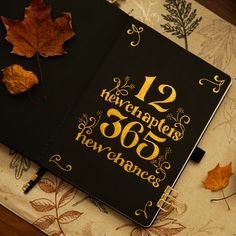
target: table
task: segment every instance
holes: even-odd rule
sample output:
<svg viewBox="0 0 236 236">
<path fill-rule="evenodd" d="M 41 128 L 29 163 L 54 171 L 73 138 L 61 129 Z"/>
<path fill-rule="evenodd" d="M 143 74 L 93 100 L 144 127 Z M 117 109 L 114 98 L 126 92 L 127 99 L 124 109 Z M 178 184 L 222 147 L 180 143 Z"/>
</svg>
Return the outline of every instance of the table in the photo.
<svg viewBox="0 0 236 236">
<path fill-rule="evenodd" d="M 0 205 L 0 232 L 1 236 L 10 235 L 14 236 L 15 235 L 33 235 L 37 236 L 44 235 L 43 233 L 34 227 L 30 224 L 21 219 L 17 216 L 4 208 Z M 226 20 L 230 22 L 235 25 L 236 25 L 236 1 L 234 0 L 217 0 L 211 1 L 213 0 L 197 0 L 197 1 L 211 10 Z M 235 230 L 235 234 L 236 236 L 236 232 Z"/>
</svg>

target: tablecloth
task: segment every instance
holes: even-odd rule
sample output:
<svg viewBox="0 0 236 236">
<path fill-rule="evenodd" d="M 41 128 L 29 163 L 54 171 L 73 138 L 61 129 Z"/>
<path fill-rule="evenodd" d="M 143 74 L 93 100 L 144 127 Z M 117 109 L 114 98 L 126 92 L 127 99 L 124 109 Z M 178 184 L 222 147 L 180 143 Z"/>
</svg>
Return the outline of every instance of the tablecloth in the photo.
<svg viewBox="0 0 236 236">
<path fill-rule="evenodd" d="M 129 220 L 66 183 L 50 173 L 46 173 L 34 189 L 27 195 L 23 194 L 22 187 L 37 170 L 38 166 L 27 159 L 4 146 L 0 144 L 0 203 L 7 208 L 51 236 L 134 236 L 169 236 L 173 235 L 188 236 L 203 236 L 207 235 L 222 236 L 236 236 L 236 195 L 228 199 L 230 210 L 226 208 L 225 201 L 209 202 L 213 198 L 221 198 L 221 192 L 213 192 L 204 188 L 202 182 L 206 177 L 209 170 L 215 167 L 219 162 L 222 167 L 232 162 L 233 173 L 236 173 L 236 163 L 235 159 L 236 151 L 236 87 L 234 80 L 233 85 L 203 137 L 199 146 L 207 152 L 199 164 L 189 161 L 175 188 L 180 194 L 180 198 L 186 208 L 180 213 L 170 206 L 167 212 L 162 212 L 151 227 L 144 229 L 134 224 Z M 119 2 L 121 9 L 150 26 L 187 50 L 224 71 L 235 80 L 236 76 L 236 28 L 193 0 L 127 0 Z M 182 13 L 184 20 L 189 21 L 188 33 L 183 38 L 175 32 L 174 26 L 182 28 L 174 23 L 175 11 L 170 11 L 170 4 L 175 4 Z M 229 185 L 224 190 L 226 196 L 236 191 L 236 174 L 230 178 Z"/>
</svg>

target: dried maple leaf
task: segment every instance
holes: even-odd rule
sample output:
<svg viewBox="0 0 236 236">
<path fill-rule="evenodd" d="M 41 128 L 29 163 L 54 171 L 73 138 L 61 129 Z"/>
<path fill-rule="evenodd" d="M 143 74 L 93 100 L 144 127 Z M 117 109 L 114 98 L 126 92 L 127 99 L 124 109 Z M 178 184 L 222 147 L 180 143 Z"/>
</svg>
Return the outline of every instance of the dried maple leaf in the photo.
<svg viewBox="0 0 236 236">
<path fill-rule="evenodd" d="M 230 176 L 232 175 L 232 163 L 229 163 L 229 164 L 223 167 L 220 167 L 219 164 L 213 169 L 208 172 L 208 176 L 207 177 L 203 183 L 205 187 L 206 188 L 211 190 L 214 191 L 222 190 L 224 188 L 228 185 Z"/>
<path fill-rule="evenodd" d="M 6 40 L 13 44 L 13 48 L 12 52 L 21 56 L 25 56 L 29 58 L 33 57 L 35 54 L 39 53 L 41 56 L 46 57 L 60 55 L 66 53 L 62 46 L 64 42 L 73 37 L 75 34 L 71 26 L 71 17 L 67 14 L 52 20 L 50 15 L 51 13 L 51 6 L 47 5 L 41 0 L 32 0 L 31 4 L 27 7 L 25 9 L 24 19 L 22 21 L 16 20 L 11 20 L 3 16 L 1 18 L 7 30 Z"/>
<path fill-rule="evenodd" d="M 34 85 L 39 83 L 37 76 L 33 73 L 33 72 L 25 70 L 22 66 L 15 64 L 12 65 L 7 67 L 2 70 L 3 74 L 3 77 L 2 81 L 5 85 L 7 89 L 11 94 L 16 95 L 24 92 L 31 88 Z"/>
</svg>

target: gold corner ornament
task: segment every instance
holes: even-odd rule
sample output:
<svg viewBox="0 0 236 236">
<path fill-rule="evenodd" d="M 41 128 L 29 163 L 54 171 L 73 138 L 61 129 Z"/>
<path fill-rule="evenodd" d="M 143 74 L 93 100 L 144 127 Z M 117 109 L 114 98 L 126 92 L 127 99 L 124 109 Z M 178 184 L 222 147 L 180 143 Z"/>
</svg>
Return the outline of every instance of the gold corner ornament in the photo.
<svg viewBox="0 0 236 236">
<path fill-rule="evenodd" d="M 66 172 L 68 172 L 72 171 L 72 166 L 68 164 L 64 167 L 60 164 L 60 162 L 62 159 L 62 157 L 58 154 L 56 154 L 52 156 L 49 160 L 49 162 L 53 162 L 54 163 L 62 170 Z"/>
<path fill-rule="evenodd" d="M 128 76 L 126 76 L 123 82 L 120 78 L 116 77 L 115 77 L 113 81 L 115 81 L 113 82 L 117 84 L 116 85 L 113 89 L 109 90 L 109 93 L 115 92 L 116 96 L 121 96 L 119 95 L 125 96 L 129 95 L 129 89 L 131 89 L 131 90 L 135 88 L 135 85 L 131 83 L 129 83 L 130 79 L 130 77 Z"/>
<path fill-rule="evenodd" d="M 204 78 L 199 80 L 199 84 L 202 85 L 204 85 L 204 82 L 207 82 L 215 86 L 212 90 L 213 92 L 217 94 L 218 93 L 220 92 L 221 87 L 225 82 L 225 80 L 220 80 L 218 75 L 215 75 L 213 79 L 213 80 L 208 79 Z"/>
<path fill-rule="evenodd" d="M 91 135 L 93 131 L 93 130 L 99 123 L 102 116 L 102 111 L 99 111 L 96 113 L 97 117 L 93 116 L 89 116 L 88 114 L 83 114 L 79 119 L 78 129 L 82 132 L 80 132 L 81 134 L 85 132 L 87 133 L 85 134 Z"/>
<path fill-rule="evenodd" d="M 138 216 L 142 215 L 143 214 L 146 219 L 148 219 L 147 208 L 152 206 L 153 204 L 153 202 L 152 201 L 148 201 L 145 205 L 143 209 L 138 209 L 135 211 L 135 215 Z"/>
<path fill-rule="evenodd" d="M 131 35 L 136 34 L 137 34 L 138 38 L 138 39 L 137 41 L 133 41 L 129 44 L 133 47 L 135 47 L 139 45 L 141 40 L 141 36 L 140 35 L 144 30 L 144 28 L 142 27 L 137 27 L 133 24 L 132 23 L 132 28 L 127 30 L 127 34 Z"/>
</svg>

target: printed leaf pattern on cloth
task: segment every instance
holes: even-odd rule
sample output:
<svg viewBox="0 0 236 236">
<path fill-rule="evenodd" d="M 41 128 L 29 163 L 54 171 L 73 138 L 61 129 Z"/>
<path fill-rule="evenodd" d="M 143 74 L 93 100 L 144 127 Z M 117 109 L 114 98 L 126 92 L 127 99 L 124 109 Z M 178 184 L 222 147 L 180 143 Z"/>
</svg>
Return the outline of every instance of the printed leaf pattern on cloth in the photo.
<svg viewBox="0 0 236 236">
<path fill-rule="evenodd" d="M 41 198 L 30 202 L 30 203 L 35 210 L 41 212 L 45 212 L 50 211 L 56 207 L 55 204 L 55 203 L 48 199 L 42 198 Z"/>
<path fill-rule="evenodd" d="M 50 226 L 55 222 L 56 218 L 52 215 L 47 215 L 45 216 L 44 216 L 40 218 L 34 222 L 34 226 L 35 226 L 40 229 L 43 230 L 47 229 Z"/>
<path fill-rule="evenodd" d="M 153 28 L 156 28 L 156 24 L 159 20 L 159 15 L 157 12 L 158 2 L 155 0 L 145 0 L 147 1 L 139 0 L 131 0 L 133 5 L 137 6 L 138 11 L 138 15 L 134 9 L 133 13 L 135 16 L 137 18 L 148 25 Z"/>
<path fill-rule="evenodd" d="M 67 224 L 72 222 L 79 218 L 79 217 L 83 214 L 77 211 L 71 210 L 72 211 L 68 211 L 62 214 L 59 218 L 59 222 L 62 224 Z"/>
<path fill-rule="evenodd" d="M 227 98 L 226 96 L 223 106 L 223 112 L 224 116 L 222 116 L 223 120 L 214 127 L 213 130 L 223 127 L 228 140 L 229 144 L 234 143 L 236 142 L 236 99 L 231 98 L 228 96 Z"/>
<path fill-rule="evenodd" d="M 208 60 L 217 67 L 222 69 L 223 71 L 228 66 L 233 58 L 235 58 L 236 60 L 236 28 L 232 25 L 223 20 L 220 19 L 216 19 L 210 24 L 204 27 L 200 30 L 197 32 L 200 34 L 206 38 L 206 39 L 201 45 L 202 48 L 199 54 L 199 56 L 207 60 Z"/>
<path fill-rule="evenodd" d="M 77 189 L 73 187 L 71 187 L 68 191 L 64 193 L 64 194 L 59 201 L 58 205 L 59 207 L 59 208 L 64 206 L 68 204 L 69 202 L 73 200 L 77 192 Z"/>
<path fill-rule="evenodd" d="M 15 169 L 15 177 L 18 181 L 21 178 L 24 172 L 28 171 L 31 165 L 31 164 L 30 160 L 24 157 L 16 152 L 12 150 L 10 150 L 9 153 L 10 156 L 12 156 L 12 159 L 9 166 L 11 169 Z"/>
<path fill-rule="evenodd" d="M 130 234 L 130 236 L 170 236 L 175 235 L 183 231 L 186 227 L 180 223 L 175 219 L 170 217 L 170 214 L 173 212 L 174 208 L 172 205 L 166 206 L 167 212 L 161 211 L 154 223 L 148 228 L 143 228 L 134 224 L 126 224 L 119 227 L 115 230 L 120 230 L 125 227 L 132 227 Z"/>
<path fill-rule="evenodd" d="M 77 192 L 77 189 L 56 178 L 54 182 L 54 180 L 50 178 L 43 178 L 39 181 L 38 185 L 40 189 L 44 194 L 48 194 L 49 198 L 41 198 L 30 201 L 31 206 L 38 212 L 50 212 L 50 216 L 48 213 L 40 218 L 33 222 L 33 225 L 37 227 L 42 230 L 48 230 L 54 223 L 58 225 L 58 230 L 51 231 L 50 235 L 59 236 L 66 236 L 63 230 L 62 225 L 68 224 L 80 218 L 83 213 L 75 210 L 68 210 L 63 212 L 63 207 L 68 205 L 74 198 Z"/>
<path fill-rule="evenodd" d="M 185 0 L 165 0 L 166 4 L 164 4 L 164 6 L 169 13 L 169 14 L 166 15 L 162 14 L 162 16 L 168 23 L 161 25 L 167 33 L 170 33 L 180 39 L 183 38 L 185 42 L 185 49 L 188 50 L 188 36 L 198 27 L 200 22 L 202 19 L 201 17 L 197 18 L 197 11 L 196 9 L 192 10 L 192 3 Z"/>
</svg>

